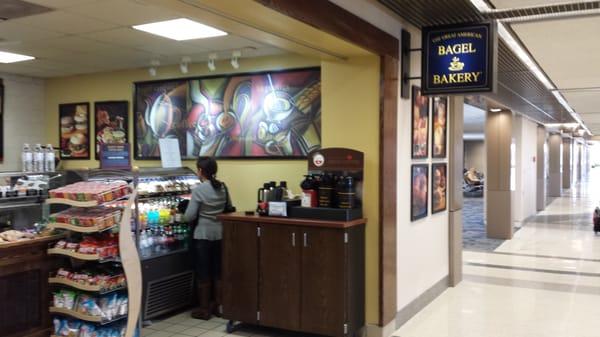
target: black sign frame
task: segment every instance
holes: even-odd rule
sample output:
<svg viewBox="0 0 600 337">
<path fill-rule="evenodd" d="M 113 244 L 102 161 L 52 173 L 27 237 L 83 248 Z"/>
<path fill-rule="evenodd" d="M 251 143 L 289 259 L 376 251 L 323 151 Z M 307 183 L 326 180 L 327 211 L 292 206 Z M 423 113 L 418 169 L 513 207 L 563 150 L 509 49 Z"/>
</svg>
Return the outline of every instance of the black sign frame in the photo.
<svg viewBox="0 0 600 337">
<path fill-rule="evenodd" d="M 469 23 L 423 27 L 422 32 L 421 84 L 422 95 L 437 95 L 468 94 L 477 93 L 496 92 L 497 86 L 497 57 L 498 47 L 497 24 L 491 20 L 487 22 Z M 486 86 L 470 87 L 434 88 L 430 87 L 430 83 L 428 83 L 430 68 L 428 57 L 430 49 L 429 39 L 431 33 L 446 32 L 462 30 L 468 30 L 482 28 L 487 28 L 488 33 L 487 50 L 487 66 L 484 68 L 487 73 L 487 82 Z"/>
</svg>

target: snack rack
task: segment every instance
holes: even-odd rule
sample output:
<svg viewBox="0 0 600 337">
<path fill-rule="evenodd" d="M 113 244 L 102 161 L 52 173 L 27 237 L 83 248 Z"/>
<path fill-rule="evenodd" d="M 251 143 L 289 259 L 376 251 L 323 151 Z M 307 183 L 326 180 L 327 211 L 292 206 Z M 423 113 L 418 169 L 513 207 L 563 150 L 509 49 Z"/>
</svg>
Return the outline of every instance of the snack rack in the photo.
<svg viewBox="0 0 600 337">
<path fill-rule="evenodd" d="M 127 317 L 131 306 L 125 293 L 127 287 L 124 281 L 124 274 L 108 277 L 100 281 L 93 276 L 72 279 L 62 267 L 57 274 L 49 278 L 48 283 L 61 291 L 56 291 L 49 312 L 55 315 L 54 324 L 62 329 L 72 329 L 62 325 L 73 324 L 62 317 L 81 321 L 76 329 L 112 329 L 114 333 L 126 331 L 126 327 L 119 327 Z M 128 184 L 107 188 L 96 193 L 84 193 L 85 183 L 75 183 L 81 185 L 71 187 L 73 191 L 58 192 L 60 188 L 51 192 L 50 198 L 46 199 L 47 205 L 59 204 L 73 207 L 48 218 L 55 221 L 48 223 L 49 228 L 67 230 L 69 239 L 80 235 L 83 239 L 105 237 L 114 240 L 119 228 L 120 218 L 124 211 L 118 206 L 127 208 L 132 203 L 125 200 L 130 197 L 131 186 Z M 76 251 L 73 247 L 50 247 L 47 254 L 58 255 L 70 258 L 71 270 L 76 270 L 80 267 L 98 266 L 109 263 L 119 262 L 119 248 L 123 234 L 130 237 L 129 229 L 126 233 L 119 233 L 118 241 L 105 247 L 100 247 L 85 251 L 79 246 Z M 111 216 L 90 217 L 84 216 L 88 213 L 93 215 L 108 214 Z M 59 215 L 74 214 L 70 219 Z M 114 286 L 116 278 L 122 282 Z M 85 273 L 72 272 L 76 275 L 85 275 Z M 118 264 L 114 264 L 115 268 L 123 268 Z M 99 181 L 91 184 L 102 185 Z M 57 223 L 57 219 L 64 220 Z M 101 328 L 106 325 L 110 328 Z"/>
</svg>

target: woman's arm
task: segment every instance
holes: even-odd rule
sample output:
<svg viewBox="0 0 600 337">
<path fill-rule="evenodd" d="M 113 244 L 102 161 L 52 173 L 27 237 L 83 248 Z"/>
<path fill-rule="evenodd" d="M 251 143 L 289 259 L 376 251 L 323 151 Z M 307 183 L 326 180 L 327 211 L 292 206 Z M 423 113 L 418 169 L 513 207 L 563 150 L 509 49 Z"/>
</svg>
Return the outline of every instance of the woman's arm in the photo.
<svg viewBox="0 0 600 337">
<path fill-rule="evenodd" d="M 192 192 L 192 196 L 190 200 L 186 210 L 184 214 L 184 221 L 188 223 L 193 221 L 197 219 L 199 210 L 200 209 L 201 199 L 199 191 L 197 189 L 193 189 Z"/>
</svg>

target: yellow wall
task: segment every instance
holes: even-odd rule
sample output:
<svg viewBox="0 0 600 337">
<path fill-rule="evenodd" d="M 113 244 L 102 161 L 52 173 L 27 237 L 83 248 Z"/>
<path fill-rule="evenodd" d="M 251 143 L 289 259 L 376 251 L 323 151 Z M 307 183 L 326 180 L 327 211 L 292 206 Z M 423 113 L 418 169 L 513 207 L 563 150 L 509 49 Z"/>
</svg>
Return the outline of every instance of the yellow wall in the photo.
<svg viewBox="0 0 600 337">
<path fill-rule="evenodd" d="M 378 212 L 379 122 L 379 57 L 367 56 L 352 58 L 346 61 L 323 61 L 292 55 L 281 55 L 242 60 L 240 69 L 234 71 L 227 62 L 217 63 L 217 73 L 225 73 L 293 68 L 322 65 L 322 147 L 347 147 L 365 152 L 364 214 L 369 220 L 366 232 L 366 318 L 368 323 L 378 324 L 378 254 L 379 236 Z M 132 116 L 132 82 L 163 78 L 182 77 L 177 66 L 159 68 L 157 78 L 150 77 L 146 69 L 139 69 L 51 79 L 46 82 L 46 94 L 47 137 L 49 143 L 58 144 L 58 103 L 90 102 L 92 110 L 94 101 L 111 100 L 130 100 L 130 116 Z M 303 175 L 308 168 L 305 160 L 219 160 L 219 177 L 227 183 L 230 188 L 234 204 L 241 210 L 255 209 L 256 191 L 263 182 L 273 180 L 286 180 L 291 188 L 297 192 Z M 98 162 L 94 160 L 64 161 L 64 168 L 98 167 Z M 189 76 L 199 76 L 209 74 L 205 64 L 191 65 Z M 159 161 L 133 161 L 136 166 L 161 166 Z M 133 123 L 130 123 L 130 139 L 133 139 Z M 186 161 L 185 166 L 194 167 L 193 161 Z M 90 131 L 94 129 L 94 118 L 90 118 L 91 124 Z"/>
</svg>

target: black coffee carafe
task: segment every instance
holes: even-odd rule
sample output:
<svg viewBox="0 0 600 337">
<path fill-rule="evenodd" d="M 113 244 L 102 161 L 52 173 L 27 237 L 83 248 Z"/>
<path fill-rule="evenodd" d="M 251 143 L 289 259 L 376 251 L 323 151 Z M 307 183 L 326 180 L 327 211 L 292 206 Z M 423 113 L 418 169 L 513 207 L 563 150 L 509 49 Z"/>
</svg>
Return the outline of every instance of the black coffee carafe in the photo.
<svg viewBox="0 0 600 337">
<path fill-rule="evenodd" d="M 329 174 L 323 174 L 321 178 L 318 191 L 318 207 L 334 207 L 334 191 L 335 183 L 333 175 Z"/>
<path fill-rule="evenodd" d="M 357 207 L 356 196 L 356 187 L 354 179 L 352 176 L 346 176 L 340 178 L 337 183 L 336 187 L 337 205 L 339 208 L 350 209 Z"/>
</svg>

